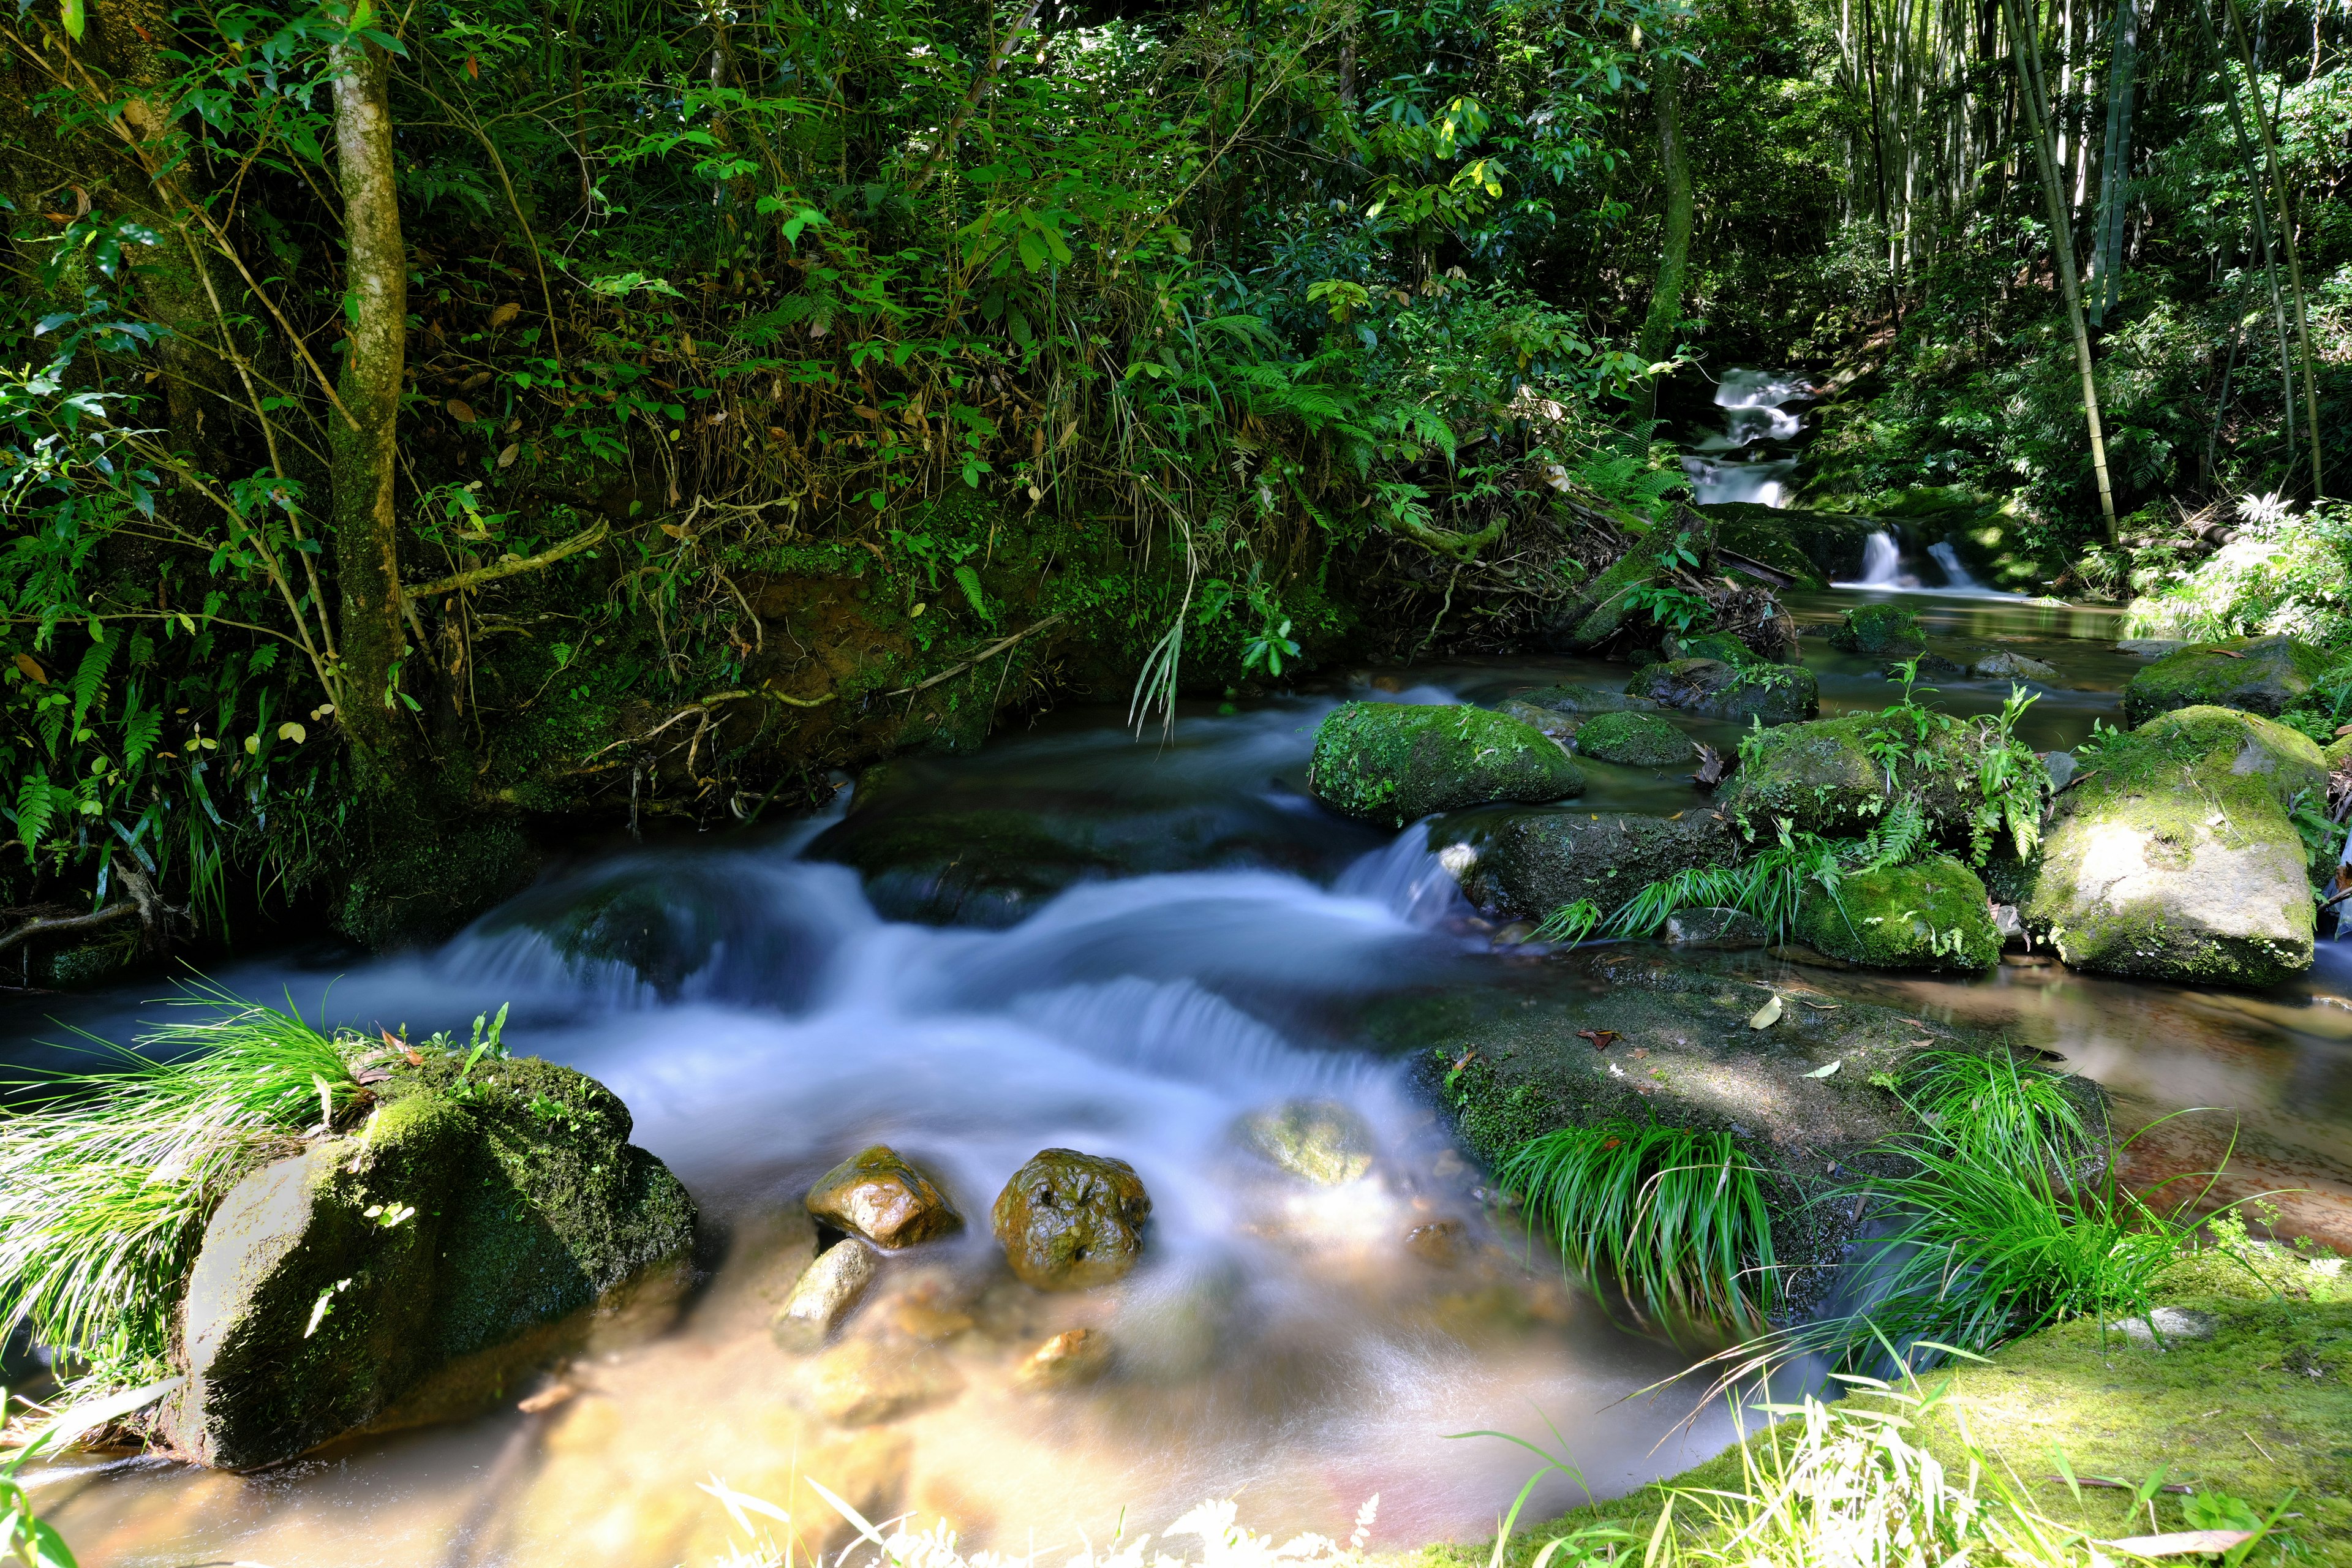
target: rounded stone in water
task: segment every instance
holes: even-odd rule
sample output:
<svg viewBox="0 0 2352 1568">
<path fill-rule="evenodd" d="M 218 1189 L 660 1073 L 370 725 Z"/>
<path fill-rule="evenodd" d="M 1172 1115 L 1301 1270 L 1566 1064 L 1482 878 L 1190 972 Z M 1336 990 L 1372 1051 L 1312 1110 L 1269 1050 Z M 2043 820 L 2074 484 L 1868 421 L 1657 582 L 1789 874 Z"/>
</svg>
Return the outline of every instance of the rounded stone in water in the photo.
<svg viewBox="0 0 2352 1568">
<path fill-rule="evenodd" d="M 893 1250 L 936 1239 L 961 1228 L 962 1218 L 931 1181 L 887 1146 L 875 1144 L 826 1172 L 804 1200 L 809 1213 L 822 1223 Z"/>
<path fill-rule="evenodd" d="M 1622 712 L 1598 715 L 1585 721 L 1576 733 L 1579 752 L 1608 763 L 1643 767 L 1665 767 L 1688 761 L 1693 752 L 1691 740 L 1668 721 L 1650 713 Z"/>
<path fill-rule="evenodd" d="M 878 1272 L 875 1253 L 862 1241 L 852 1237 L 823 1251 L 803 1272 L 772 1324 L 776 1339 L 788 1350 L 805 1352 L 816 1350 L 834 1329 L 853 1311 Z"/>
<path fill-rule="evenodd" d="M 1014 1274 L 1025 1283 L 1041 1290 L 1083 1289 L 1116 1281 L 1132 1269 L 1142 1249 L 1141 1229 L 1151 1211 L 1150 1200 L 1134 1169 L 1123 1161 L 1066 1149 L 1047 1149 L 1029 1160 L 1006 1184 L 992 1205 L 992 1226 Z"/>
<path fill-rule="evenodd" d="M 1331 1100 L 1295 1100 L 1245 1116 L 1235 1129 L 1241 1141 L 1253 1151 L 1289 1173 L 1319 1185 L 1337 1185 L 1359 1180 L 1370 1171 L 1373 1154 L 1373 1135 L 1363 1119 L 1347 1106 Z"/>
</svg>

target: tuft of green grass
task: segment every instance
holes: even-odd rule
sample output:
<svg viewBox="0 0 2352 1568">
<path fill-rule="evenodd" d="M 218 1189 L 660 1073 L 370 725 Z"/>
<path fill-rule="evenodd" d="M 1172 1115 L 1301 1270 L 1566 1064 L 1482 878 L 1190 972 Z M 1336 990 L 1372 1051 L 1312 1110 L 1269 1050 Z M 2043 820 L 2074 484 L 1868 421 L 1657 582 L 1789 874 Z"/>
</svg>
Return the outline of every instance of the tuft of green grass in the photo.
<svg viewBox="0 0 2352 1568">
<path fill-rule="evenodd" d="M 1637 1316 L 1655 1324 L 1695 1319 L 1751 1330 L 1769 1319 L 1778 1301 L 1778 1275 L 1761 1173 L 1727 1133 L 1665 1128 L 1618 1117 L 1591 1127 L 1559 1129 L 1532 1139 L 1505 1160 L 1498 1173 L 1504 1184 L 1524 1194 L 1532 1218 L 1573 1268 L 1615 1279 Z"/>
<path fill-rule="evenodd" d="M 1906 1105 L 1933 1135 L 1952 1150 L 1967 1152 L 1986 1164 L 2035 1164 L 2063 1172 L 2076 1168 L 2097 1144 L 2063 1077 L 2040 1067 L 2022 1066 L 2011 1056 L 1935 1050 L 1915 1058 L 1902 1094 Z"/>
<path fill-rule="evenodd" d="M 16 1110 L 0 1117 L 0 1332 L 28 1322 L 37 1342 L 70 1354 L 95 1383 L 131 1384 L 160 1375 L 170 1348 L 172 1321 L 211 1211 L 238 1178 L 344 1117 L 368 1092 L 353 1080 L 343 1047 L 295 1015 L 246 1003 L 226 993 L 198 988 L 180 1002 L 201 1015 L 165 1023 L 140 1037 L 138 1050 L 93 1041 L 107 1068 L 15 1082 Z"/>
</svg>

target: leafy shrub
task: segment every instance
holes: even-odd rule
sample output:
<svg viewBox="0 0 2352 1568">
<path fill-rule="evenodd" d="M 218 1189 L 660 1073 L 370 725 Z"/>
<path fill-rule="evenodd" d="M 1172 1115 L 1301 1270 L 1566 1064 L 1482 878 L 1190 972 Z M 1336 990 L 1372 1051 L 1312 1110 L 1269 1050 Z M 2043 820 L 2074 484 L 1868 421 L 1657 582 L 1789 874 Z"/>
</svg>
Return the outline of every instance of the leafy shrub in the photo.
<svg viewBox="0 0 2352 1568">
<path fill-rule="evenodd" d="M 2129 634 L 2211 639 L 2235 635 L 2288 634 L 2327 646 L 2352 642 L 2352 502 L 2322 503 L 2304 514 L 2244 524 L 2233 539 L 2191 570 L 2177 574 L 2131 603 L 2127 618 Z"/>
</svg>

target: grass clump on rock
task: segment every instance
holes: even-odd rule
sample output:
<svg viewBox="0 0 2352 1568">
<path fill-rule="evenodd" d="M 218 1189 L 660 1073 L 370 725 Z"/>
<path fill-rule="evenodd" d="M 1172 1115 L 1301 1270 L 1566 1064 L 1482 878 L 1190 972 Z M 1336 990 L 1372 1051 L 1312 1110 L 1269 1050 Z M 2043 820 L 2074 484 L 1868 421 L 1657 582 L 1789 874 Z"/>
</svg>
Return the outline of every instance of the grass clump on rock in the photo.
<svg viewBox="0 0 2352 1568">
<path fill-rule="evenodd" d="M 1659 768 L 1686 762 L 1694 752 L 1690 739 L 1672 724 L 1650 713 L 1629 711 L 1597 715 L 1586 721 L 1576 733 L 1577 752 L 1601 761 L 1632 766 Z"/>
<path fill-rule="evenodd" d="M 1355 701 L 1343 704 L 1328 715 L 1318 728 L 1308 774 L 1309 793 L 1341 816 L 1397 828 L 1433 813 L 1498 802 L 1538 804 L 1582 794 L 1584 776 L 1557 742 L 1525 722 L 1476 707 Z"/>
</svg>

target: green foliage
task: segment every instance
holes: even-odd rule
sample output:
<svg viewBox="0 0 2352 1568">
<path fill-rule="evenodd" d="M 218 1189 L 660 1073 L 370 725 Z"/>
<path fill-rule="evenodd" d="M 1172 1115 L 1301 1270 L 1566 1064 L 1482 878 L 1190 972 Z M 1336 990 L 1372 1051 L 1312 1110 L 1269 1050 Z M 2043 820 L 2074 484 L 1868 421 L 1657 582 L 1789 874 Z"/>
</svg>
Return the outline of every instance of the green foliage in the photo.
<svg viewBox="0 0 2352 1568">
<path fill-rule="evenodd" d="M 1762 1173 L 1727 1133 L 1692 1131 L 1613 1119 L 1595 1126 L 1559 1128 L 1522 1145 L 1502 1163 L 1498 1178 L 1526 1196 L 1531 1215 L 1570 1267 L 1620 1286 L 1638 1318 L 1660 1326 L 1694 1319 L 1752 1328 L 1771 1315 L 1780 1296 Z"/>
<path fill-rule="evenodd" d="M 242 1174 L 348 1117 L 367 1097 L 346 1066 L 345 1047 L 292 1015 L 239 1002 L 226 994 L 197 987 L 179 1003 L 200 1016 L 167 1023 L 141 1037 L 139 1051 L 99 1045 L 113 1058 L 105 1069 L 17 1083 L 21 1109 L 0 1121 L 0 1323 L 29 1323 L 37 1340 L 75 1357 L 94 1382 L 123 1385 L 162 1375 L 179 1297 L 211 1210 Z"/>
<path fill-rule="evenodd" d="M 2240 635 L 2287 634 L 2326 647 L 2352 642 L 2352 504 L 2337 501 L 2312 507 L 2309 510 L 2242 524 L 2235 537 L 2193 566 L 2165 571 L 2132 584 L 2144 592 L 2131 602 L 2126 622 L 2130 635 L 2179 637 L 2208 641 Z"/>
<path fill-rule="evenodd" d="M 1601 923 L 1601 912 L 1591 900 L 1579 899 L 1563 904 L 1550 911 L 1531 934 L 1529 941 L 1573 946 L 1588 939 Z"/>
<path fill-rule="evenodd" d="M 2021 1065 L 2011 1056 L 1933 1050 L 1912 1059 L 1902 1092 L 1912 1113 L 1944 1143 L 1989 1167 L 2033 1167 L 2062 1173 L 2075 1171 L 2098 1146 L 2079 1103 L 2061 1076 L 2040 1068 Z"/>
</svg>

